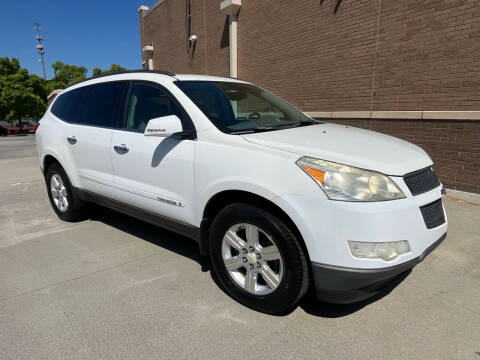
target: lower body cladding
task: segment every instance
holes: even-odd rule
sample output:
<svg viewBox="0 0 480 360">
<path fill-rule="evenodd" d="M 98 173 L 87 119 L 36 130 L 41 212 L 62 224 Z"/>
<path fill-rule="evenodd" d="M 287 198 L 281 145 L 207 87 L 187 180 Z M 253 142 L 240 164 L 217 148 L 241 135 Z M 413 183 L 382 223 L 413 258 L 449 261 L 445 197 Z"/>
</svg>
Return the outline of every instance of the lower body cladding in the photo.
<svg viewBox="0 0 480 360">
<path fill-rule="evenodd" d="M 448 225 L 444 209 L 441 203 L 441 188 L 439 187 L 423 194 L 399 200 L 367 203 L 334 201 L 326 199 L 292 195 L 284 195 L 272 200 L 279 206 L 284 209 L 297 226 L 305 242 L 312 265 L 312 280 L 318 299 L 334 303 L 351 303 L 363 300 L 392 287 L 397 281 L 401 281 L 413 267 L 419 263 L 445 239 Z M 378 245 L 392 243 L 403 243 L 403 250 L 388 258 L 372 256 L 364 253 L 356 256 L 352 244 L 367 244 L 371 249 Z M 437 208 L 436 212 L 429 211 L 432 207 Z M 433 222 L 428 217 L 435 217 Z"/>
</svg>

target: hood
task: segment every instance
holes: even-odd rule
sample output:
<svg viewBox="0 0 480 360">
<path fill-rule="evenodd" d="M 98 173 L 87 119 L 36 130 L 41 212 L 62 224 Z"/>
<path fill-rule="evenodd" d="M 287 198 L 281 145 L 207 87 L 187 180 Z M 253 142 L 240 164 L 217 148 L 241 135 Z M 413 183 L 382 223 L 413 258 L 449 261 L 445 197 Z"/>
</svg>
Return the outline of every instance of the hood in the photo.
<svg viewBox="0 0 480 360">
<path fill-rule="evenodd" d="M 403 176 L 407 173 L 421 169 L 432 165 L 432 161 L 425 151 L 412 143 L 390 136 L 375 132 L 347 126 L 334 124 L 320 124 L 315 125 L 265 132 L 242 135 L 249 142 L 294 153 L 300 156 L 308 156 L 379 172 L 389 175 Z"/>
</svg>

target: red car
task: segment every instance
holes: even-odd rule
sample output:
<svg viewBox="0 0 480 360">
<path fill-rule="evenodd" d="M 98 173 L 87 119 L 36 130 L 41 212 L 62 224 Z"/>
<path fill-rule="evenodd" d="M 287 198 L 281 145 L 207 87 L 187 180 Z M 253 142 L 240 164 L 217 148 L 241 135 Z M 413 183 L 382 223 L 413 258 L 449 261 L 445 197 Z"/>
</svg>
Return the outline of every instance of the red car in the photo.
<svg viewBox="0 0 480 360">
<path fill-rule="evenodd" d="M 4 126 L 2 127 L 4 130 L 0 132 L 2 135 L 15 134 L 22 134 L 35 133 L 39 125 L 38 123 L 33 124 L 27 123 L 23 124 L 22 124 L 21 128 L 18 126 Z"/>
</svg>

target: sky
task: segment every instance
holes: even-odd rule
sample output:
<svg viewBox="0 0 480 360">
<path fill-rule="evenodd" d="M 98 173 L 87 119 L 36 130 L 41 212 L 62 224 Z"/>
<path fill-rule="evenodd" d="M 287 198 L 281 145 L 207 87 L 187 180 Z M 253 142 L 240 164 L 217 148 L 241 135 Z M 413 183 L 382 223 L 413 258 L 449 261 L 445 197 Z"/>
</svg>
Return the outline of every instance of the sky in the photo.
<svg viewBox="0 0 480 360">
<path fill-rule="evenodd" d="M 88 70 L 88 76 L 92 76 L 92 68 L 97 67 L 104 69 L 108 69 L 113 62 L 129 69 L 141 69 L 141 56 L 139 30 L 138 9 L 140 5 L 152 6 L 156 0 L 101 0 L 60 1 L 56 0 L 41 1 L 27 0 L 1 0 L 0 5 L 0 57 L 18 58 L 22 67 L 27 68 L 29 72 L 42 76 L 42 68 L 36 48 L 34 22 L 39 22 L 44 40 L 47 79 L 53 78 L 53 70 L 51 66 L 54 62 L 59 61 L 72 65 L 85 66 Z"/>
</svg>

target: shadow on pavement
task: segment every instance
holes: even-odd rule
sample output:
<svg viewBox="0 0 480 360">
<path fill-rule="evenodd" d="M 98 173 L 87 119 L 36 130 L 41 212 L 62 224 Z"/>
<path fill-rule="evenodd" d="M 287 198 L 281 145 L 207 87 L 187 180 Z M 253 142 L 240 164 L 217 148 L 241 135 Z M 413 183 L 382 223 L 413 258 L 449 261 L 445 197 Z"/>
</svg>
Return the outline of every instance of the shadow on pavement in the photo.
<svg viewBox="0 0 480 360">
<path fill-rule="evenodd" d="M 109 209 L 91 204 L 91 210 L 90 219 L 94 221 L 98 221 L 127 233 L 185 257 L 194 260 L 200 265 L 203 272 L 210 271 L 210 266 L 209 259 L 200 255 L 197 243 L 193 240 L 174 233 L 137 219 Z"/>
<path fill-rule="evenodd" d="M 203 272 L 210 272 L 212 279 L 225 294 L 230 297 L 226 292 L 222 285 L 211 269 L 211 265 L 208 257 L 201 256 L 196 242 L 190 239 L 134 218 L 100 206 L 92 205 L 90 219 L 93 221 L 98 221 L 139 238 L 144 240 L 197 262 L 200 266 Z M 308 292 L 304 298 L 300 301 L 299 305 L 288 312 L 278 316 L 285 316 L 296 310 L 297 307 L 301 308 L 307 313 L 311 315 L 326 318 L 337 318 L 347 316 L 358 311 L 372 303 L 376 302 L 388 294 L 409 275 L 410 271 L 405 273 L 394 281 L 381 290 L 378 294 L 366 300 L 357 303 L 349 304 L 334 304 L 326 303 L 316 299 L 313 289 Z"/>
</svg>

